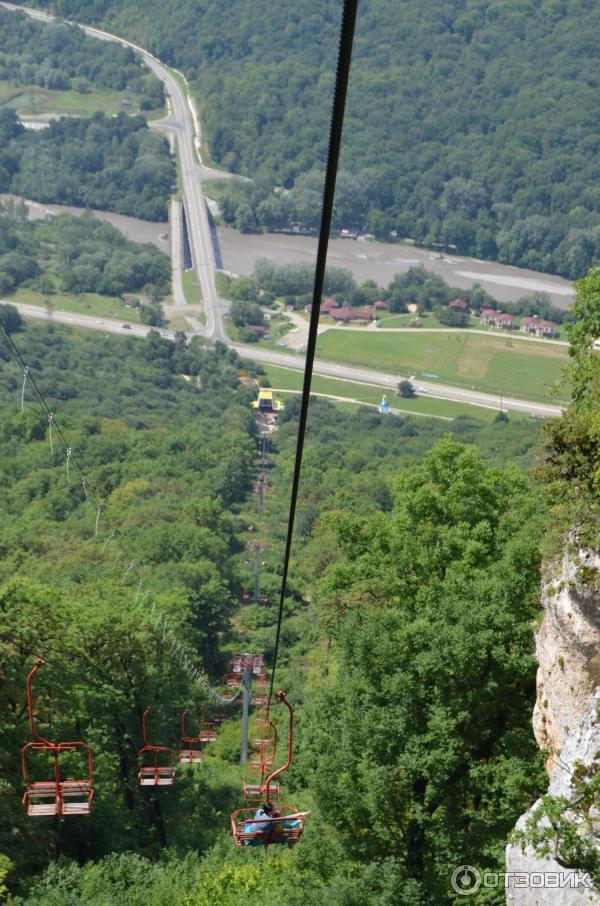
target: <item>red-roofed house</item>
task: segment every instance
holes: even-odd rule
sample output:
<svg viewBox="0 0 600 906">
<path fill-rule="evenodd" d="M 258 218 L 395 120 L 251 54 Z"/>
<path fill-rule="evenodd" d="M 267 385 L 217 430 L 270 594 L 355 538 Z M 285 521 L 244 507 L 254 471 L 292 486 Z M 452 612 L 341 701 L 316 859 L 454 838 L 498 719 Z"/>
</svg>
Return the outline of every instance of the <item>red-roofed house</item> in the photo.
<svg viewBox="0 0 600 906">
<path fill-rule="evenodd" d="M 338 304 L 335 299 L 325 298 L 321 304 L 320 312 L 323 314 L 331 314 L 331 311 L 338 308 Z M 312 303 L 310 303 L 305 306 L 305 310 L 309 315 L 312 310 Z"/>
<path fill-rule="evenodd" d="M 386 303 L 382 300 L 375 300 L 373 304 L 373 308 L 376 310 L 385 310 L 386 308 Z"/>
<path fill-rule="evenodd" d="M 515 325 L 514 315 L 487 308 L 482 308 L 480 312 L 480 323 L 491 325 L 504 329 L 513 329 Z"/>
<path fill-rule="evenodd" d="M 260 337 L 265 335 L 267 331 L 266 327 L 258 325 L 247 325 L 245 328 Z"/>
<path fill-rule="evenodd" d="M 536 316 L 528 316 L 522 318 L 520 326 L 521 331 L 535 334 L 538 336 L 553 337 L 555 331 L 556 325 L 554 322 L 543 320 Z"/>
<path fill-rule="evenodd" d="M 379 316 L 370 309 L 360 309 L 348 307 L 344 307 L 330 312 L 332 318 L 338 321 L 345 323 L 352 321 L 362 321 L 367 322 L 378 319 Z"/>
<path fill-rule="evenodd" d="M 461 298 L 457 298 L 452 300 L 448 304 L 448 308 L 451 310 L 465 313 L 469 311 L 469 307 L 467 302 Z"/>
<path fill-rule="evenodd" d="M 496 310 L 488 307 L 482 307 L 479 314 L 480 319 L 482 324 L 491 324 L 495 323 Z"/>
<path fill-rule="evenodd" d="M 510 314 L 501 312 L 497 312 L 494 317 L 494 321 L 497 327 L 504 329 L 513 329 L 515 325 L 514 316 Z"/>
</svg>

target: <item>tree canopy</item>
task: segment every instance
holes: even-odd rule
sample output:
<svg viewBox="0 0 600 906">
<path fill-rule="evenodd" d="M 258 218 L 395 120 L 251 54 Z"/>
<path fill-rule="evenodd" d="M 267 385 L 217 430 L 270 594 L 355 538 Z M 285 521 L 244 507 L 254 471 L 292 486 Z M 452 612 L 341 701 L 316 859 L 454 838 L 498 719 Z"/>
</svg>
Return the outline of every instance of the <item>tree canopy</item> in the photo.
<svg viewBox="0 0 600 906">
<path fill-rule="evenodd" d="M 81 217 L 64 214 L 44 220 L 28 221 L 26 208 L 12 205 L 0 206 L 0 294 L 8 294 L 23 286 L 34 288 L 46 294 L 59 291 L 76 294 L 88 292 L 116 296 L 150 287 L 158 299 L 170 291 L 171 265 L 169 257 L 150 244 L 142 245 L 129 240 L 118 230 L 109 223 L 96 219 L 88 212 Z"/>
<path fill-rule="evenodd" d="M 164 102 L 163 84 L 149 70 L 143 71 L 133 51 L 114 42 L 102 42 L 87 36 L 83 30 L 71 23 L 37 21 L 22 13 L 0 8 L 0 79 L 28 86 L 35 85 L 54 90 L 74 89 L 82 93 L 95 89 L 105 89 L 134 92 L 142 95 L 141 109 L 149 110 L 161 107 Z"/>
<path fill-rule="evenodd" d="M 168 205 L 175 179 L 175 165 L 166 139 L 149 130 L 146 120 L 140 116 L 130 117 L 123 113 L 111 118 L 99 112 L 88 118 L 65 117 L 53 121 L 48 128 L 36 131 L 23 129 L 14 110 L 4 107 L 0 112 L 0 191 L 18 194 L 34 200 L 108 210 L 149 220 L 167 221 Z"/>
<path fill-rule="evenodd" d="M 254 894 L 270 906 L 291 898 L 295 906 L 373 903 L 396 906 L 400 890 L 450 903 L 442 875 L 456 852 L 497 869 L 507 828 L 537 791 L 537 763 L 529 727 L 528 700 L 534 674 L 530 628 L 538 575 L 539 499 L 515 465 L 498 469 L 492 462 L 529 463 L 538 432 L 535 424 L 400 419 L 363 408 L 350 416 L 317 399 L 311 406 L 293 567 L 282 630 L 281 680 L 299 707 L 297 759 L 286 796 L 313 811 L 303 844 L 258 866 L 252 852 L 233 852 L 226 840 L 226 814 L 240 801 L 239 719 L 231 716 L 202 768 L 180 772 L 175 786 L 154 806 L 135 783 L 135 757 L 142 708 L 152 703 L 155 732 L 167 742 L 177 737 L 179 709 L 201 696 L 173 649 L 218 677 L 231 650 L 261 650 L 272 656 L 280 558 L 295 443 L 298 400 L 288 401 L 272 444 L 267 510 L 257 517 L 251 490 L 256 467 L 256 427 L 249 405 L 252 393 L 237 381 L 242 363 L 226 348 L 167 342 L 154 332 L 145 340 L 71 332 L 62 327 L 25 325 L 15 338 L 58 419 L 102 509 L 90 504 L 73 462 L 69 475 L 61 442 L 50 448 L 47 416 L 26 384 L 24 412 L 20 411 L 22 376 L 5 345 L 0 346 L 2 513 L 0 536 L 0 727 L 1 878 L 26 902 L 59 903 L 69 890 L 83 904 L 116 895 L 124 904 L 163 903 L 166 894 L 203 906 Z M 21 815 L 18 748 L 27 736 L 22 683 L 35 655 L 50 662 L 35 687 L 40 731 L 59 737 L 84 736 L 96 754 L 97 801 L 89 820 L 61 828 L 59 862 L 55 831 Z M 245 547 L 258 518 L 269 542 L 260 579 L 267 604 L 237 605 L 250 580 Z M 140 577 L 152 596 L 148 601 L 137 592 Z M 479 442 L 484 460 L 461 441 Z M 118 530 L 119 546 L 111 539 L 109 524 Z"/>
</svg>

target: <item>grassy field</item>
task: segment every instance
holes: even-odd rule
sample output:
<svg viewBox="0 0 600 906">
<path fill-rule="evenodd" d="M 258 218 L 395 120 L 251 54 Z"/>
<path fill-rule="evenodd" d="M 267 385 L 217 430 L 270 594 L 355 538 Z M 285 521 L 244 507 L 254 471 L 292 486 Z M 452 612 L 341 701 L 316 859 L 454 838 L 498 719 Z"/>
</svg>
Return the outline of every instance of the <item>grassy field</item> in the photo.
<svg viewBox="0 0 600 906">
<path fill-rule="evenodd" d="M 222 272 L 217 270 L 215 276 L 215 286 L 217 294 L 220 298 L 227 300 L 229 299 L 230 278 Z"/>
<path fill-rule="evenodd" d="M 109 297 L 91 293 L 83 293 L 77 296 L 69 294 L 55 293 L 50 298 L 54 309 L 76 313 L 89 316 L 116 318 L 126 322 L 140 323 L 139 310 L 132 308 L 126 308 L 118 297 Z M 35 290 L 19 288 L 9 299 L 19 302 L 46 308 L 46 296 Z"/>
<path fill-rule="evenodd" d="M 333 397 L 342 397 L 348 400 L 358 400 L 363 403 L 378 404 L 385 392 L 392 408 L 401 410 L 407 414 L 417 414 L 438 417 L 454 418 L 463 415 L 468 415 L 489 422 L 495 417 L 496 411 L 461 403 L 431 398 L 421 395 L 413 399 L 402 399 L 394 396 L 391 389 L 314 375 L 311 389 L 316 393 L 328 394 Z M 294 369 L 268 365 L 262 365 L 271 385 L 282 390 L 300 390 L 302 386 L 302 373 Z M 340 405 L 357 407 L 355 403 L 345 403 Z"/>
<path fill-rule="evenodd" d="M 168 326 L 170 330 L 180 330 L 184 332 L 190 332 L 190 326 L 184 316 L 177 316 L 177 317 L 169 321 Z"/>
<path fill-rule="evenodd" d="M 394 334 L 346 332 L 342 330 L 329 330 L 318 339 L 317 356 L 331 360 L 430 379 L 484 392 L 499 393 L 534 400 L 550 399 L 549 387 L 560 378 L 561 370 L 568 360 L 565 347 L 543 342 L 536 343 L 500 336 L 438 332 L 425 334 L 414 333 L 406 334 L 398 333 Z"/>
<path fill-rule="evenodd" d="M 182 279 L 183 289 L 187 303 L 191 305 L 198 305 L 202 303 L 202 293 L 200 284 L 196 272 L 192 269 L 190 270 L 184 270 Z"/>
<path fill-rule="evenodd" d="M 380 316 L 379 329 L 392 328 L 407 328 L 411 326 L 411 322 L 415 319 L 416 315 L 404 313 L 399 314 L 385 311 L 377 312 Z M 423 328 L 432 329 L 444 329 L 444 326 L 431 314 L 428 314 L 420 316 Z"/>
<path fill-rule="evenodd" d="M 88 116 L 99 110 L 109 115 L 114 115 L 122 110 L 133 115 L 142 112 L 146 119 L 155 119 L 165 115 L 165 108 L 149 111 L 140 111 L 140 97 L 134 94 L 126 94 L 115 91 L 91 91 L 85 94 L 70 90 L 57 91 L 34 86 L 16 85 L 11 81 L 0 80 L 0 108 L 9 107 L 17 110 L 20 116 L 36 116 L 44 114 L 57 114 L 83 116 Z M 124 106 L 122 102 L 125 96 L 131 101 L 131 105 Z"/>
</svg>

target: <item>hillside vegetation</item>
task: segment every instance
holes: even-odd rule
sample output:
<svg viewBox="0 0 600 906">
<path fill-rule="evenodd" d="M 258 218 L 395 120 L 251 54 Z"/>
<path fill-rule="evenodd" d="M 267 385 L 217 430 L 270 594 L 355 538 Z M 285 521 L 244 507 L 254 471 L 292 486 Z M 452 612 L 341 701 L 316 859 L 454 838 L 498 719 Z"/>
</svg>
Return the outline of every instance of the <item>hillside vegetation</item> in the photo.
<svg viewBox="0 0 600 906">
<path fill-rule="evenodd" d="M 72 89 L 83 95 L 97 89 L 136 93 L 141 96 L 140 105 L 142 110 L 152 110 L 161 107 L 164 101 L 163 85 L 150 71 L 142 69 L 132 50 L 113 43 L 104 43 L 87 36 L 83 30 L 72 24 L 38 22 L 26 15 L 0 8 L 0 80 L 8 80 L 15 84 L 29 86 L 33 85 L 56 91 Z"/>
<path fill-rule="evenodd" d="M 597 122 L 600 114 L 595 36 L 600 26 L 600 10 L 594 0 L 406 0 L 371 0 L 360 7 L 335 216 L 338 225 L 360 224 L 382 238 L 392 230 L 423 243 L 439 243 L 465 253 L 576 277 L 582 276 L 600 254 L 600 195 L 597 188 Z M 205 136 L 213 159 L 236 172 L 252 176 L 255 184 L 237 189 L 230 220 L 245 229 L 280 226 L 290 218 L 314 225 L 318 218 L 340 10 L 337 0 L 301 0 L 293 4 L 263 0 L 249 5 L 243 0 L 231 0 L 225 16 L 218 0 L 177 0 L 167 8 L 160 0 L 40 0 L 36 5 L 86 21 L 100 22 L 136 40 L 188 75 L 201 105 Z M 275 186 L 293 190 L 290 195 L 272 193 Z"/>
<path fill-rule="evenodd" d="M 142 245 L 129 240 L 110 224 L 96 219 L 87 211 L 81 218 L 65 214 L 43 220 L 32 221 L 28 219 L 26 206 L 9 205 L 0 208 L 0 297 L 11 293 L 20 287 L 32 288 L 48 295 L 58 292 L 78 294 L 87 292 L 110 296 L 116 296 L 144 289 L 154 301 L 168 293 L 170 288 L 171 264 L 168 256 L 150 244 Z"/>
<path fill-rule="evenodd" d="M 236 380 L 243 363 L 219 344 L 214 351 L 165 341 L 153 333 L 145 341 L 84 335 L 53 326 L 20 328 L 15 319 L 13 336 L 63 428 L 88 481 L 85 490 L 56 433 L 51 449 L 47 415 L 36 403 L 30 382 L 20 411 L 22 373 L 3 342 L 0 348 L 2 507 L 0 539 L 0 807 L 0 874 L 14 895 L 9 903 L 165 905 L 176 898 L 193 906 L 230 906 L 242 896 L 251 902 L 318 906 L 449 902 L 448 867 L 460 857 L 499 870 L 506 834 L 525 803 L 538 794 L 539 764 L 528 724 L 534 677 L 530 626 L 536 607 L 542 502 L 518 467 L 531 463 L 537 430 L 534 423 L 457 419 L 446 438 L 441 423 L 380 416 L 367 409 L 349 417 L 318 401 L 311 410 L 293 568 L 286 608 L 278 683 L 286 687 L 298 711 L 296 766 L 286 785 L 286 799 L 313 810 L 304 840 L 291 852 L 236 852 L 227 837 L 227 814 L 240 803 L 239 717 L 231 715 L 203 766 L 180 770 L 175 786 L 155 799 L 136 784 L 135 762 L 142 708 L 152 703 L 152 733 L 168 744 L 178 739 L 178 713 L 185 704 L 196 709 L 203 695 L 173 652 L 175 641 L 195 666 L 218 678 L 235 649 L 263 650 L 272 657 L 276 600 L 298 411 L 296 401 L 288 405 L 273 447 L 266 511 L 259 517 L 251 490 L 256 468 L 256 429 L 246 390 Z M 84 737 L 95 751 L 96 804 L 89 819 L 69 819 L 60 829 L 22 815 L 19 748 L 28 737 L 23 680 L 36 655 L 49 660 L 37 685 L 39 732 L 62 738 Z M 238 606 L 251 578 L 244 560 L 250 522 L 268 541 L 260 585 L 269 603 Z M 481 457 L 462 441 L 481 443 Z"/>
<path fill-rule="evenodd" d="M 18 194 L 37 201 L 95 208 L 139 217 L 146 220 L 167 221 L 170 195 L 175 184 L 175 166 L 167 140 L 149 129 L 143 116 L 131 116 L 121 113 L 111 118 L 100 112 L 88 118 L 64 117 L 51 123 L 48 128 L 38 131 L 27 130 L 19 123 L 15 110 L 0 108 L 0 191 Z"/>
</svg>

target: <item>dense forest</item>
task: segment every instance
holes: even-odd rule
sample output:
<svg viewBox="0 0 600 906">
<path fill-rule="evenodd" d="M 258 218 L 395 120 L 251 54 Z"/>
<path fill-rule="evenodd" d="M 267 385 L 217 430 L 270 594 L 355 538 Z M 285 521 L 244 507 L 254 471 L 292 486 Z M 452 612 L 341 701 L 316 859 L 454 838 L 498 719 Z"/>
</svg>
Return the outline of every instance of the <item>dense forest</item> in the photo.
<svg viewBox="0 0 600 906">
<path fill-rule="evenodd" d="M 531 623 L 536 611 L 543 501 L 522 470 L 534 462 L 539 426 L 534 420 L 482 422 L 464 417 L 451 423 L 381 416 L 368 408 L 349 416 L 316 399 L 312 405 L 279 677 L 298 709 L 298 747 L 285 798 L 312 811 L 304 840 L 291 852 L 236 852 L 227 838 L 227 814 L 240 800 L 239 717 L 230 716 L 204 765 L 185 769 L 158 803 L 134 782 L 141 709 L 151 702 L 155 731 L 166 743 L 176 740 L 178 712 L 204 697 L 172 654 L 174 638 L 196 666 L 218 678 L 236 648 L 272 652 L 281 554 L 297 423 L 297 401 L 289 402 L 273 440 L 266 509 L 260 518 L 250 490 L 256 467 L 256 427 L 248 404 L 254 392 L 237 382 L 243 363 L 219 344 L 213 351 L 151 335 L 145 340 L 92 336 L 53 326 L 18 328 L 11 334 L 51 406 L 87 479 L 86 487 L 55 432 L 51 447 L 47 415 L 27 382 L 21 413 L 22 371 L 4 342 L 0 348 L 1 435 L 3 496 L 0 541 L 0 661 L 1 785 L 0 870 L 14 903 L 94 904 L 113 897 L 123 904 L 165 904 L 175 897 L 196 906 L 248 903 L 340 904 L 452 903 L 447 871 L 455 859 L 500 869 L 505 838 L 524 804 L 534 800 L 543 775 L 528 723 L 535 675 Z M 49 661 L 37 684 L 39 731 L 60 737 L 83 736 L 96 756 L 96 801 L 90 819 L 69 819 L 60 828 L 22 816 L 18 751 L 27 738 L 23 678 L 37 654 Z M 238 606 L 251 581 L 245 556 L 249 525 L 259 520 L 269 542 L 260 586 L 269 603 Z M 155 606 L 164 616 L 170 632 L 156 631 Z M 139 597 L 139 579 L 152 597 Z"/>
<path fill-rule="evenodd" d="M 0 192 L 10 192 L 40 201 L 108 210 L 149 220 L 167 221 L 170 195 L 175 185 L 175 165 L 166 139 L 149 129 L 146 120 L 140 116 L 131 117 L 123 113 L 111 118 L 99 112 L 88 118 L 64 117 L 51 123 L 47 129 L 36 131 L 27 130 L 19 123 L 15 110 L 0 108 Z"/>
<path fill-rule="evenodd" d="M 20 287 L 36 289 L 48 296 L 58 292 L 79 294 L 87 292 L 115 296 L 143 290 L 151 300 L 158 300 L 170 291 L 171 265 L 169 257 L 150 244 L 142 245 L 129 240 L 111 224 L 95 219 L 88 211 L 80 217 L 64 214 L 43 220 L 32 221 L 28 219 L 26 206 L 0 205 L 0 296 L 10 294 Z"/>
<path fill-rule="evenodd" d="M 335 217 L 338 226 L 360 225 L 384 239 L 392 231 L 425 244 L 438 243 L 465 253 L 578 278 L 600 255 L 600 196 L 597 189 L 597 122 L 600 115 L 595 35 L 600 25 L 600 9 L 590 0 L 494 0 L 408 0 L 399 7 L 395 0 L 372 0 L 361 4 L 350 85 Z M 226 210 L 228 219 L 245 229 L 282 226 L 289 218 L 314 226 L 319 214 L 340 5 L 336 0 L 301 0 L 293 5 L 265 0 L 251 4 L 234 0 L 224 17 L 219 0 L 177 0 L 167 10 L 160 0 L 39 0 L 37 5 L 83 21 L 101 22 L 138 42 L 188 74 L 200 103 L 205 135 L 212 159 L 235 172 L 251 176 L 255 183 L 236 188 Z"/>
<path fill-rule="evenodd" d="M 163 84 L 151 73 L 142 68 L 133 51 L 113 42 L 107 43 L 88 37 L 82 29 L 72 24 L 38 22 L 26 15 L 0 8 L 0 80 L 7 80 L 27 86 L 36 85 L 53 90 L 71 89 L 83 93 L 100 89 L 133 92 L 142 96 L 140 104 L 142 110 L 155 110 L 164 104 Z"/>
</svg>

